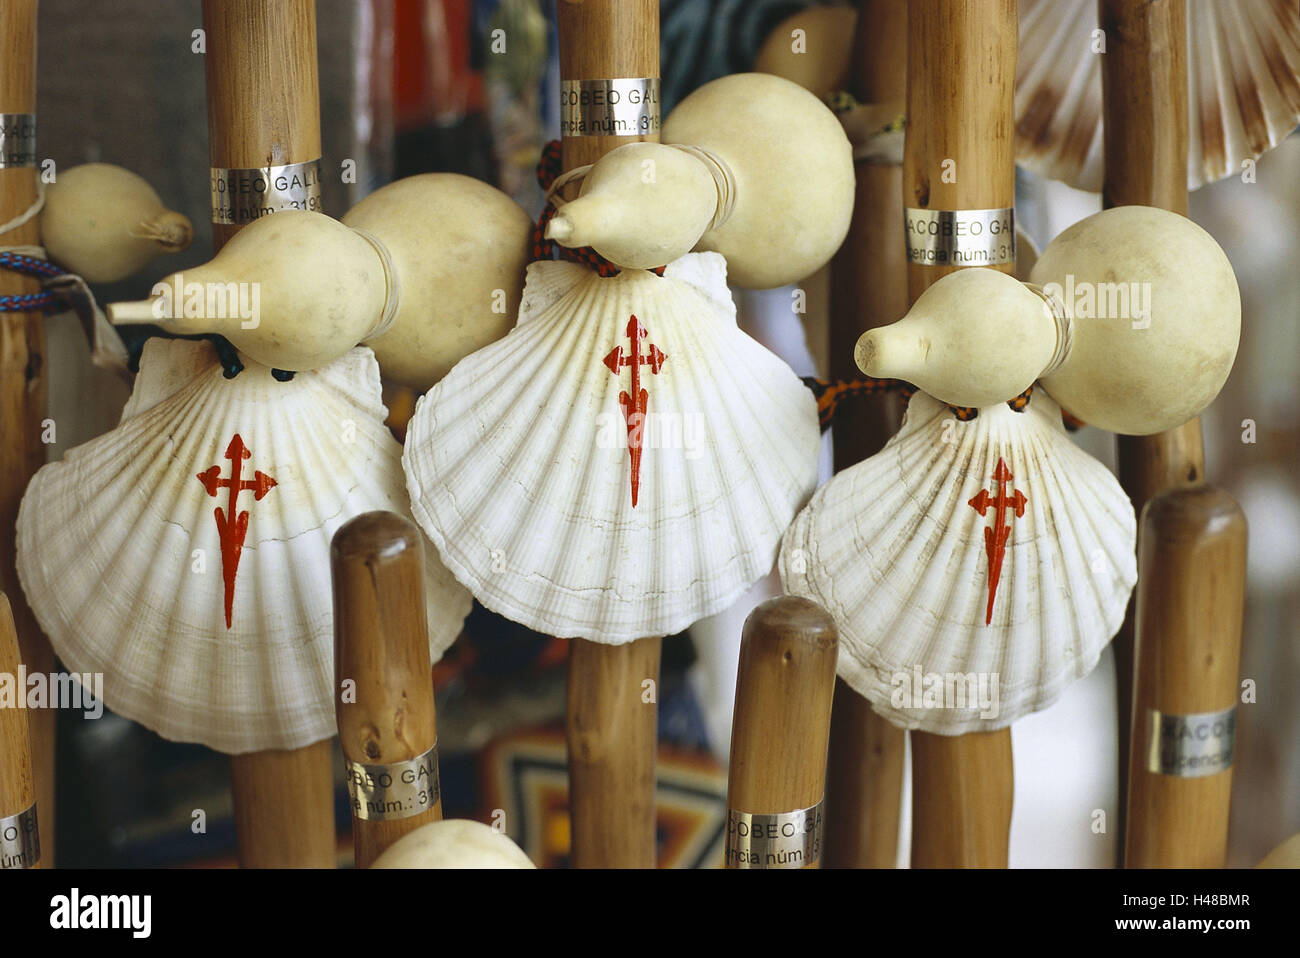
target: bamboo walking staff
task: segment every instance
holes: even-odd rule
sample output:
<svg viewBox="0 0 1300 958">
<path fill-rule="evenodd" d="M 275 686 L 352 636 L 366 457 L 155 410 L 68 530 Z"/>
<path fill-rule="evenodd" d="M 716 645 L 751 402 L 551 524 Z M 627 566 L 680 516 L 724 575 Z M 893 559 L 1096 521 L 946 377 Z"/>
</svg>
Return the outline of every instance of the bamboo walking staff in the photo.
<svg viewBox="0 0 1300 958">
<path fill-rule="evenodd" d="M 1246 522 L 1239 506 L 1225 492 L 1206 486 L 1168 490 L 1150 501 L 1144 509 L 1139 537 L 1140 563 L 1136 602 L 1136 652 L 1125 861 L 1127 867 L 1224 867 L 1226 857 L 1242 618 L 1245 586 Z"/>
<path fill-rule="evenodd" d="M 22 662 L 31 673 L 51 674 L 55 667 L 54 652 L 25 602 L 15 571 L 15 525 L 20 502 L 30 478 L 45 462 L 46 448 L 40 439 L 47 406 L 44 319 L 39 312 L 0 313 L 0 465 L 0 589 L 10 597 Z M 8 223 L 26 213 L 37 200 L 39 186 L 34 134 L 23 135 L 34 127 L 36 108 L 36 0 L 0 0 L 0 108 L 5 128 L 0 169 L 0 223 Z M 29 715 L 33 767 L 38 801 L 43 861 L 47 867 L 54 861 L 56 711 L 42 708 Z M 38 219 L 34 217 L 0 235 L 0 246 L 39 246 Z M 35 278 L 0 270 L 0 295 L 23 295 L 38 292 L 41 286 Z"/>
<path fill-rule="evenodd" d="M 0 708 L 0 870 L 41 867 L 41 842 L 28 719 L 29 710 L 14 702 Z M 0 675 L 16 676 L 22 662 L 9 601 L 4 593 L 0 591 Z M 15 682 L 15 695 L 25 695 L 25 689 Z"/>
<path fill-rule="evenodd" d="M 878 716 L 849 685 L 836 679 L 827 769 L 826 840 L 823 856 L 826 867 L 893 867 L 896 863 L 905 740 L 904 732 Z M 855 207 L 848 237 L 831 263 L 831 378 L 851 380 L 860 374 L 853 357 L 857 341 L 864 330 L 894 322 L 908 310 L 905 244 L 898 239 L 898 223 L 903 219 L 902 168 L 894 163 L 857 162 Z M 905 0 L 865 0 L 859 8 L 849 91 L 862 104 L 904 106 L 907 70 L 907 9 Z M 887 395 L 845 404 L 837 414 L 832 434 L 836 470 L 841 470 L 876 453 L 897 429 L 901 411 L 895 397 Z"/>
<path fill-rule="evenodd" d="M 656 860 L 654 811 L 657 699 L 661 637 L 648 637 L 618 647 L 575 638 L 570 643 L 566 715 L 573 866 L 583 868 L 654 867 Z M 565 171 L 589 164 L 616 146 L 638 141 L 658 141 L 659 0 L 560 0 L 557 7 L 561 83 L 568 86 L 561 96 L 582 97 L 582 82 L 618 78 L 654 80 L 653 129 L 609 135 L 562 128 L 562 161 Z"/>
<path fill-rule="evenodd" d="M 838 644 L 836 628 L 826 610 L 806 599 L 784 595 L 761 604 L 748 617 L 744 627 L 739 661 L 728 779 L 728 837 L 725 866 L 729 868 L 819 867 L 824 847 L 822 807 Z"/>
<path fill-rule="evenodd" d="M 1187 176 L 1188 148 L 1188 92 L 1185 0 L 1099 0 L 1099 23 L 1108 43 L 1102 65 L 1104 156 L 1103 206 L 1143 205 L 1160 207 L 1186 216 L 1188 205 Z M 1205 469 L 1200 420 L 1196 418 L 1174 429 L 1152 436 L 1118 436 L 1119 477 L 1139 517 L 1147 501 L 1166 489 L 1202 481 Z M 1117 681 L 1120 818 L 1117 824 L 1117 856 L 1125 846 L 1124 797 L 1127 793 L 1133 700 L 1134 638 L 1133 599 L 1123 626 L 1113 642 Z"/>
<path fill-rule="evenodd" d="M 420 826 L 443 818 L 438 775 L 436 717 L 425 605 L 422 533 L 408 520 L 389 512 L 370 512 L 354 518 L 337 531 L 331 544 L 335 634 L 335 690 L 350 680 L 352 695 L 341 695 L 336 703 L 341 747 L 348 767 L 356 867 L 367 868 L 389 845 Z"/>
<path fill-rule="evenodd" d="M 218 250 L 235 232 L 270 205 L 301 203 L 307 208 L 319 209 L 319 161 L 321 150 L 316 55 L 315 7 L 313 0 L 203 0 L 203 23 L 207 39 L 206 76 L 214 209 L 214 245 Z M 232 784 L 240 864 L 244 867 L 333 867 L 335 860 L 331 743 L 328 739 L 293 751 L 267 751 L 231 756 Z M 260 176 L 262 183 L 283 178 L 277 196 L 251 188 Z"/>
<path fill-rule="evenodd" d="M 944 218 L 924 211 L 994 211 L 989 222 L 998 222 L 1007 247 L 993 256 L 992 268 L 1012 274 L 1014 266 L 1010 213 L 1014 200 L 1013 97 L 1017 40 L 1015 0 L 913 0 L 908 7 L 907 124 L 903 176 L 903 201 L 909 226 L 908 291 L 912 302 L 934 281 L 961 267 L 937 260 L 926 262 L 928 254 L 945 250 L 942 243 L 928 249 L 916 224 Z M 994 732 L 947 736 L 915 731 L 911 734 L 913 778 L 912 863 L 914 867 L 1006 867 L 1014 783 L 1009 727 Z"/>
</svg>

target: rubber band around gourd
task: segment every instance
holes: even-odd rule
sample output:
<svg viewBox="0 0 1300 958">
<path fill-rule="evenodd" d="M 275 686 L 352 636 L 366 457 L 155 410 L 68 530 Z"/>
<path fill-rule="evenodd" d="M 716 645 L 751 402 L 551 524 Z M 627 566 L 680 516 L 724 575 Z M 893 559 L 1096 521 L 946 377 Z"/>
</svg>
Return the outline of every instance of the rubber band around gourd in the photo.
<svg viewBox="0 0 1300 958">
<path fill-rule="evenodd" d="M 1047 305 L 1055 326 L 1056 341 L 1053 355 L 1045 368 L 1039 375 L 1040 379 L 1048 376 L 1059 368 L 1068 359 L 1072 349 L 1074 328 L 1073 320 L 1062 301 L 1042 287 L 1031 283 L 1023 283 L 1025 287 L 1040 297 Z"/>
<path fill-rule="evenodd" d="M 386 333 L 394 323 L 401 299 L 400 279 L 387 247 L 373 234 L 361 228 L 348 227 L 356 234 L 370 243 L 381 261 L 385 279 L 385 305 L 380 318 L 371 330 L 363 338 L 362 342 L 368 342 Z"/>
</svg>

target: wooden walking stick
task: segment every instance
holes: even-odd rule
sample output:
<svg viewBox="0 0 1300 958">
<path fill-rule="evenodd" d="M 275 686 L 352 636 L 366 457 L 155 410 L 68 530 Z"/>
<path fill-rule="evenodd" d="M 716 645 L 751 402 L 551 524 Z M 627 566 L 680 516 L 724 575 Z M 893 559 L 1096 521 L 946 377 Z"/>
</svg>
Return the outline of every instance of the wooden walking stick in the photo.
<svg viewBox="0 0 1300 958">
<path fill-rule="evenodd" d="M 1099 23 L 1107 39 L 1106 53 L 1101 57 L 1103 100 L 1104 164 L 1103 206 L 1154 205 L 1186 216 L 1188 205 L 1187 177 L 1188 133 L 1185 0 L 1099 0 Z M 1170 431 L 1148 436 L 1118 436 L 1119 477 L 1139 516 L 1147 502 L 1165 489 L 1201 482 L 1205 471 L 1200 420 L 1196 418 Z M 1124 625 L 1113 642 L 1117 677 L 1120 796 L 1126 795 L 1134 695 L 1134 610 L 1131 602 Z M 1125 847 L 1125 821 L 1120 811 L 1118 853 Z"/>
<path fill-rule="evenodd" d="M 896 865 L 905 732 L 881 718 L 846 682 L 836 680 L 827 771 L 825 866 L 830 867 L 892 867 Z M 863 330 L 897 321 L 907 311 L 906 247 L 896 233 L 903 216 L 902 167 L 893 161 L 859 160 L 856 165 L 856 198 L 850 233 L 831 264 L 831 378 L 853 379 L 860 374 L 853 357 L 855 346 Z M 903 109 L 907 71 L 907 9 L 905 0 L 866 0 L 859 9 L 849 92 L 861 103 Z M 845 404 L 836 415 L 833 437 L 836 470 L 841 470 L 877 452 L 897 428 L 900 410 L 896 397 L 887 395 Z"/>
<path fill-rule="evenodd" d="M 1010 274 L 1015 269 L 1011 211 L 1014 199 L 1013 104 L 1017 26 L 1015 0 L 914 0 L 908 7 L 907 124 L 903 176 L 907 228 L 909 296 L 913 302 L 934 281 L 966 264 L 987 266 Z M 1010 728 L 950 737 L 912 731 L 913 780 L 912 863 L 914 867 L 1006 867 L 1013 791 Z M 975 242 L 973 224 L 979 224 L 979 240 Z"/>
<path fill-rule="evenodd" d="M 824 843 L 822 804 L 838 641 L 832 618 L 818 604 L 796 596 L 783 596 L 763 602 L 746 620 L 741 644 L 728 777 L 728 838 L 725 863 L 727 868 L 819 868 Z"/>
<path fill-rule="evenodd" d="M 41 423 L 46 414 L 45 338 L 42 315 L 38 312 L 0 313 L 0 465 L 0 590 L 10 595 L 21 660 L 30 673 L 50 674 L 55 668 L 54 653 L 26 604 L 15 571 L 15 525 L 20 501 L 30 478 L 45 460 Z M 0 0 L 0 157 L 0 223 L 11 223 L 23 217 L 37 200 L 38 176 L 35 148 L 37 0 Z M 34 778 L 40 814 L 41 848 L 47 867 L 54 859 L 55 710 L 35 710 L 29 717 Z M 0 234 L 0 247 L 36 246 L 40 243 L 38 222 L 34 216 Z M 0 296 L 33 294 L 41 290 L 37 279 L 0 269 Z"/>
<path fill-rule="evenodd" d="M 203 0 L 203 22 L 207 40 L 206 66 L 215 249 L 219 249 L 242 226 L 278 208 L 319 209 L 319 160 L 321 153 L 316 53 L 315 4 L 310 0 Z M 232 756 L 232 783 L 240 865 L 244 867 L 333 867 L 335 860 L 332 789 L 332 749 L 329 739 L 293 751 L 265 751 Z"/>
<path fill-rule="evenodd" d="M 575 638 L 571 642 L 567 689 L 566 731 L 572 827 L 572 862 L 575 867 L 654 867 L 656 860 L 654 806 L 657 707 L 656 700 L 662 638 L 648 637 L 617 647 Z M 612 148 L 641 140 L 658 141 L 659 18 L 657 0 L 560 0 L 558 15 L 562 116 L 562 163 L 565 170 L 592 163 Z M 615 112 L 605 105 L 604 91 L 617 88 L 654 94 L 640 115 L 648 117 L 645 131 L 605 123 Z"/>
<path fill-rule="evenodd" d="M 1225 493 L 1209 486 L 1168 490 L 1150 501 L 1143 511 L 1139 539 L 1140 560 L 1136 604 L 1136 654 L 1125 861 L 1127 867 L 1224 867 L 1226 854 L 1245 578 L 1246 522 L 1240 507 Z"/>
<path fill-rule="evenodd" d="M 41 867 L 41 840 L 38 822 L 37 796 L 33 774 L 28 712 L 18 701 L 5 702 L 0 695 L 0 870 Z M 0 676 L 13 679 L 13 694 L 19 698 L 27 691 L 16 679 L 22 662 L 9 601 L 4 593 L 0 592 Z"/>
<path fill-rule="evenodd" d="M 356 867 L 365 869 L 392 843 L 412 830 L 442 817 L 438 772 L 436 719 L 425 605 L 422 535 L 412 522 L 390 512 L 370 512 L 352 519 L 336 532 L 331 546 L 335 634 L 335 689 L 344 689 L 345 681 L 353 684 L 336 702 L 340 740 L 346 762 L 352 810 Z"/>
</svg>

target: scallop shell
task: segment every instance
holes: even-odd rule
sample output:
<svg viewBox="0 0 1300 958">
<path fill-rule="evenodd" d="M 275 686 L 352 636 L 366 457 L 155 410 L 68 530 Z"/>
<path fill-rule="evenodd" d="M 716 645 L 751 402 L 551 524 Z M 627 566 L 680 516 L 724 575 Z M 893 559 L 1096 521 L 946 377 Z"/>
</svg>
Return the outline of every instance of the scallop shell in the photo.
<svg viewBox="0 0 1300 958">
<path fill-rule="evenodd" d="M 333 617 L 329 552 L 332 535 L 348 518 L 373 509 L 407 513 L 398 445 L 385 426 L 378 367 L 369 348 L 358 348 L 333 363 L 284 383 L 274 381 L 268 368 L 250 361 L 241 375 L 227 381 L 208 343 L 151 339 L 146 345 L 135 390 L 116 429 L 75 449 L 36 473 L 21 504 L 18 523 L 18 573 L 29 603 L 59 656 L 73 672 L 103 672 L 106 705 L 169 739 L 201 743 L 226 753 L 295 748 L 332 736 L 336 728 L 333 698 Z M 436 659 L 455 638 L 472 601 L 445 569 L 431 559 L 426 565 L 431 654 Z M 240 471 L 236 521 L 222 536 L 217 525 L 229 514 L 232 467 Z M 244 523 L 242 549 L 234 544 Z"/>
<path fill-rule="evenodd" d="M 1300 122 L 1300 30 L 1294 0 L 1187 0 L 1189 87 L 1189 133 L 1188 188 L 1193 189 L 1241 171 L 1243 161 L 1256 158 L 1279 143 Z M 1096 0 L 1020 0 L 1020 42 L 1015 95 L 1017 161 L 1029 170 L 1087 191 L 1101 191 L 1103 172 L 1101 54 L 1092 52 L 1093 32 L 1098 26 Z"/>
<path fill-rule="evenodd" d="M 486 606 L 541 633 L 619 644 L 645 636 L 672 634 L 724 608 L 772 568 L 782 532 L 815 487 L 819 444 L 816 403 L 789 367 L 738 329 L 720 254 L 688 254 L 668 266 L 663 277 L 631 269 L 605 279 L 572 262 L 540 262 L 529 265 L 518 325 L 507 337 L 469 356 L 420 401 L 410 425 L 404 458 L 413 514 L 458 579 Z M 636 415 L 636 396 L 645 415 L 635 461 L 624 409 Z"/>
<path fill-rule="evenodd" d="M 840 630 L 839 675 L 894 725 L 941 734 L 994 730 L 1052 703 L 1071 682 L 1089 673 L 1121 623 L 1136 576 L 1134 511 L 1111 472 L 1072 443 L 1060 425 L 1060 407 L 1038 389 L 1023 414 L 1002 404 L 982 409 L 972 422 L 958 422 L 946 406 L 922 392 L 912 396 L 901 431 L 876 455 L 836 476 L 822 487 L 786 532 L 779 569 L 787 591 L 823 603 Z M 933 708 L 915 698 L 934 678 L 972 675 L 998 694 L 993 709 L 945 697 Z M 1000 550 L 994 529 L 1010 527 Z"/>
</svg>

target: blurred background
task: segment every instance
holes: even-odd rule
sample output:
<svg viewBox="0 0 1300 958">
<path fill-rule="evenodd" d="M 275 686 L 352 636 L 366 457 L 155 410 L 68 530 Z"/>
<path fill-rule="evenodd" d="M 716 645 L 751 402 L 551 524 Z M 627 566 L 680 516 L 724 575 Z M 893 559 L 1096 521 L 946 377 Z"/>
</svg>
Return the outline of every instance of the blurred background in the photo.
<svg viewBox="0 0 1300 958">
<path fill-rule="evenodd" d="M 1243 336 L 1234 373 L 1204 419 L 1208 478 L 1237 497 L 1251 524 L 1242 678 L 1256 682 L 1256 702 L 1239 708 L 1229 865 L 1252 865 L 1300 827 L 1300 264 L 1300 137 L 1294 134 L 1259 161 L 1253 183 L 1234 176 L 1193 193 L 1190 214 L 1223 245 L 1237 272 L 1243 299 Z M 559 134 L 553 0 L 317 0 L 325 210 L 336 216 L 391 179 L 426 171 L 457 171 L 495 183 L 535 217 L 543 201 L 533 173 L 542 145 Z M 191 50 L 191 32 L 201 24 L 200 0 L 126 0 L 90 6 L 76 0 L 40 0 L 39 153 L 62 169 L 90 161 L 115 162 L 142 175 L 197 227 L 190 251 L 155 264 L 130 282 L 95 289 L 100 302 L 144 298 L 160 276 L 208 260 L 211 250 L 203 60 Z M 568 851 L 563 722 L 566 644 L 528 631 L 476 606 L 460 639 L 436 671 L 445 814 L 487 820 L 504 809 L 509 833 L 539 865 L 563 865 Z M 109 713 L 96 722 L 71 711 L 60 715 L 58 860 L 64 866 L 232 865 L 235 855 L 226 758 L 201 747 L 172 743 Z M 752 606 L 780 590 L 773 576 L 758 585 L 736 607 L 666 641 L 660 690 L 659 835 L 661 865 L 710 868 L 721 862 L 730 722 L 741 624 Z M 1097 670 L 1050 708 L 1013 726 L 1016 786 L 1011 855 L 1012 866 L 1110 867 L 1115 858 L 1115 835 L 1092 830 L 1093 810 L 1118 815 L 1114 666 L 1108 650 Z M 814 4 L 798 0 L 661 0 L 664 117 L 686 93 L 712 78 L 752 68 L 762 43 L 785 19 Z M 84 337 L 70 316 L 49 323 L 50 414 L 59 427 L 51 458 L 115 426 L 128 391 L 119 379 L 90 367 Z M 743 326 L 806 376 L 827 369 L 825 277 L 808 281 L 808 314 L 792 313 L 790 291 L 736 292 Z M 1069 224 L 1101 208 L 1100 198 L 1023 172 L 1017 178 L 1017 217 L 1039 250 Z M 1075 439 L 1114 468 L 1114 437 L 1086 428 Z M 341 863 L 352 860 L 340 758 L 337 806 Z M 394 428 L 399 434 L 415 397 L 386 390 Z M 906 864 L 910 799 L 904 786 L 899 864 Z M 489 54 L 489 35 L 500 27 L 508 38 L 505 54 Z M 207 832 L 191 832 L 192 812 L 207 812 Z M 355 184 L 338 175 L 347 159 L 357 164 Z M 126 329 L 137 357 L 143 331 Z"/>
</svg>

